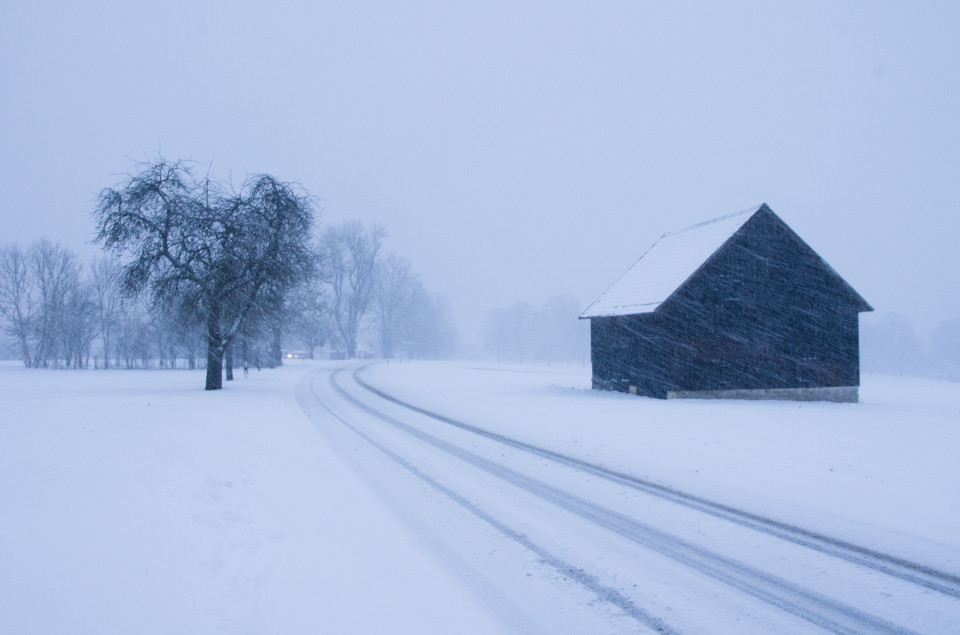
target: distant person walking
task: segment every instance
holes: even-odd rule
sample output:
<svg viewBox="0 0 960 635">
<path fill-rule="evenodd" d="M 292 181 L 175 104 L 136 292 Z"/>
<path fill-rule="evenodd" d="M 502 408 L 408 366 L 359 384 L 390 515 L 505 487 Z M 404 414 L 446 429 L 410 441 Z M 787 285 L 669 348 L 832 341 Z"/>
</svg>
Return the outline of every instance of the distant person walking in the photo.
<svg viewBox="0 0 960 635">
<path fill-rule="evenodd" d="M 248 367 L 248 362 L 244 359 L 243 366 L 243 371 L 244 377 L 247 377 L 249 368 Z"/>
</svg>

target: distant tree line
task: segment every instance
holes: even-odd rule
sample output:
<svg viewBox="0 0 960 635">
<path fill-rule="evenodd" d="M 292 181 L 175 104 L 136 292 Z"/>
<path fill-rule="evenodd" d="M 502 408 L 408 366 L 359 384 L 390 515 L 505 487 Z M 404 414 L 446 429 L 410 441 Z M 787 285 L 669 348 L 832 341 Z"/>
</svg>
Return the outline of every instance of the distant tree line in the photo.
<svg viewBox="0 0 960 635">
<path fill-rule="evenodd" d="M 495 309 L 487 314 L 483 324 L 482 345 L 485 353 L 499 361 L 536 362 L 579 362 L 586 363 L 590 361 L 589 321 L 576 319 L 583 308 L 573 296 L 561 295 L 550 298 L 538 306 L 525 302 L 517 302 L 508 307 Z"/>
<path fill-rule="evenodd" d="M 451 355 L 457 348 L 458 338 L 450 306 L 445 297 L 429 293 L 407 259 L 394 253 L 384 254 L 382 247 L 387 232 L 379 225 L 366 226 L 356 221 L 349 221 L 327 228 L 321 235 L 318 250 L 321 260 L 320 292 L 326 295 L 314 302 L 327 308 L 334 341 L 339 344 L 347 357 L 355 357 L 361 337 L 365 335 L 371 349 L 384 358 L 402 357 L 424 359 L 434 359 Z M 308 347 L 308 355 L 312 356 L 312 348 Z"/>
<path fill-rule="evenodd" d="M 25 250 L 14 244 L 0 246 L 0 318 L 7 339 L 6 356 L 21 358 L 27 367 L 99 368 L 204 367 L 202 334 L 199 330 L 180 323 L 171 311 L 152 306 L 145 298 L 125 295 L 118 283 L 121 267 L 117 258 L 101 257 L 84 266 L 75 252 L 47 239 L 40 239 Z"/>
<path fill-rule="evenodd" d="M 894 313 L 887 313 L 862 319 L 860 334 L 861 369 L 868 373 L 909 374 L 958 381 L 960 377 L 960 317 L 942 322 L 930 332 L 928 338 L 918 335 L 911 322 L 904 316 Z"/>
<path fill-rule="evenodd" d="M 95 270 L 90 277 L 83 276 L 83 270 L 75 254 L 48 240 L 43 239 L 36 242 L 27 250 L 22 250 L 14 245 L 0 246 L 0 315 L 3 319 L 4 330 L 14 342 L 17 353 L 28 367 L 39 367 L 61 362 L 70 367 L 83 367 L 86 363 L 86 355 L 90 342 L 98 335 Z"/>
<path fill-rule="evenodd" d="M 355 357 L 364 338 L 380 356 L 438 357 L 450 354 L 457 344 L 450 308 L 443 298 L 428 293 L 406 258 L 383 252 L 385 229 L 350 221 L 316 232 L 314 200 L 300 186 L 265 175 L 250 176 L 237 190 L 208 176 L 196 177 L 190 165 L 159 158 L 99 195 L 93 215 L 97 241 L 108 254 L 83 267 L 76 253 L 44 237 L 25 249 L 13 243 L 0 247 L 0 325 L 8 338 L 7 347 L 29 367 L 104 368 L 116 367 L 207 368 L 205 388 L 213 391 L 232 378 L 234 365 L 277 366 L 284 347 L 296 347 L 312 358 L 317 348 L 326 345 L 344 357 Z"/>
</svg>

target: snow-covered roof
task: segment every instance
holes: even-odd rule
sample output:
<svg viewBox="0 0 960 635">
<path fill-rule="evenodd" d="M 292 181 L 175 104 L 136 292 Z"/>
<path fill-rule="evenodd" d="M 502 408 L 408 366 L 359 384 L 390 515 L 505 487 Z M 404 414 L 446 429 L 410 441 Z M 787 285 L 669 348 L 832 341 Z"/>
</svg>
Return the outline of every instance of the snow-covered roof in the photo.
<svg viewBox="0 0 960 635">
<path fill-rule="evenodd" d="M 663 234 L 640 258 L 635 264 L 581 314 L 582 318 L 628 315 L 653 312 L 682 285 L 750 219 L 763 205 L 755 207 L 698 224 L 676 232 Z"/>
</svg>

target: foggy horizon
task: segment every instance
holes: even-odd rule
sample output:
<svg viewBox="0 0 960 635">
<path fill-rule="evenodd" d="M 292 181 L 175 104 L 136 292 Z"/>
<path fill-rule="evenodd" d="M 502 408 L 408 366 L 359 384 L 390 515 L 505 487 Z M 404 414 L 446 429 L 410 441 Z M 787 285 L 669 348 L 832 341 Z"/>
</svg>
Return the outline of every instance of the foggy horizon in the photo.
<svg viewBox="0 0 960 635">
<path fill-rule="evenodd" d="M 1 30 L 6 99 L 2 103 L 3 243 L 27 244 L 44 236 L 92 256 L 94 196 L 153 155 L 192 160 L 234 183 L 261 172 L 301 184 L 321 202 L 320 229 L 347 219 L 381 223 L 389 233 L 385 247 L 410 260 L 429 291 L 449 297 L 463 340 L 472 342 L 487 311 L 524 300 L 534 304 L 568 293 L 586 308 L 662 234 L 765 202 L 876 309 L 876 316 L 898 312 L 924 331 L 960 315 L 960 305 L 948 282 L 960 267 L 957 235 L 960 72 L 960 6 L 944 4 L 806 4 L 800 7 L 699 3 L 680 6 L 486 3 L 478 7 L 367 2 L 341 7 L 292 2 L 270 10 L 251 4 L 132 6 L 104 1 L 94 8 L 11 6 Z"/>
</svg>

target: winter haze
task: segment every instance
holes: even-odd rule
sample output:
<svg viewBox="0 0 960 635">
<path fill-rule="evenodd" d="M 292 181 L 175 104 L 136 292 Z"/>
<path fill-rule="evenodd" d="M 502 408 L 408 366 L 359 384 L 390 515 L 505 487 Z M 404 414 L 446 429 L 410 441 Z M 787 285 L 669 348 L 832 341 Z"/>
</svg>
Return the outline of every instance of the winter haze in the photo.
<svg viewBox="0 0 960 635">
<path fill-rule="evenodd" d="M 954 3 L 717 3 L 429 2 L 273 3 L 158 3 L 100 2 L 85 6 L 68 3 L 6 3 L 0 34 L 4 100 L 0 100 L 2 241 L 26 244 L 43 235 L 92 256 L 90 211 L 96 194 L 153 155 L 191 159 L 237 181 L 256 171 L 299 182 L 322 201 L 321 227 L 345 219 L 381 222 L 389 232 L 388 248 L 409 258 L 429 288 L 450 298 L 465 341 L 472 341 L 486 312 L 522 299 L 537 304 L 556 294 L 573 294 L 584 308 L 624 271 L 661 233 L 766 202 L 878 310 L 863 320 L 901 313 L 923 332 L 960 314 L 956 291 L 960 145 L 960 7 Z"/>
<path fill-rule="evenodd" d="M 0 435 L 0 634 L 447 633 L 956 633 L 960 617 L 960 303 L 956 280 L 960 265 L 960 3 L 416 2 L 175 2 L 3 3 L 0 30 Z M 710 295 L 753 328 L 735 331 L 674 302 L 695 347 L 657 347 L 658 328 L 596 328 L 591 362 L 582 313 L 662 234 L 741 210 L 750 212 L 693 237 L 684 264 L 726 240 L 753 260 L 721 260 L 755 280 L 712 283 Z M 807 370 L 833 365 L 859 385 L 835 385 L 860 403 L 643 398 L 590 386 L 645 393 L 634 370 L 723 368 L 803 384 Z M 779 227 L 764 202 L 876 309 L 856 321 L 859 300 L 844 300 L 818 261 L 765 238 Z M 121 303 L 115 268 L 93 241 L 99 223 L 99 244 L 135 251 L 142 234 L 154 243 L 121 281 L 142 298 Z M 380 280 L 371 327 L 382 345 L 361 342 L 360 281 Z M 343 348 L 303 360 L 292 346 L 314 349 L 322 337 L 386 359 L 340 359 Z M 790 317 L 804 314 L 795 332 L 816 346 L 771 347 Z M 136 178 L 139 161 L 177 178 Z M 298 342 L 281 341 L 289 308 Z M 463 347 L 455 349 L 447 306 L 452 307 Z M 387 232 L 379 268 L 373 255 L 381 226 Z M 555 357 L 554 339 L 580 345 Z M 322 210 L 309 243 L 314 197 Z M 789 276 L 765 276 L 792 258 Z M 718 332 L 744 346 L 714 346 Z M 323 251 L 320 271 L 307 243 Z M 732 365 L 726 351 L 750 352 Z"/>
</svg>

